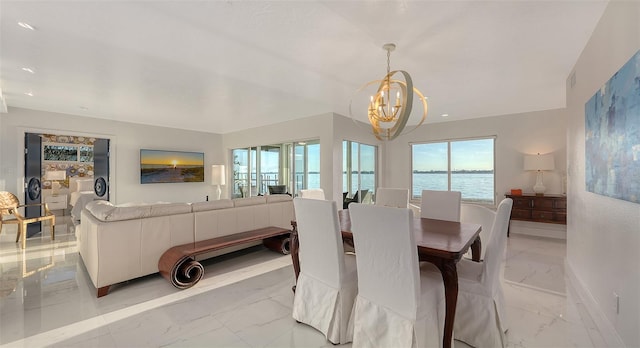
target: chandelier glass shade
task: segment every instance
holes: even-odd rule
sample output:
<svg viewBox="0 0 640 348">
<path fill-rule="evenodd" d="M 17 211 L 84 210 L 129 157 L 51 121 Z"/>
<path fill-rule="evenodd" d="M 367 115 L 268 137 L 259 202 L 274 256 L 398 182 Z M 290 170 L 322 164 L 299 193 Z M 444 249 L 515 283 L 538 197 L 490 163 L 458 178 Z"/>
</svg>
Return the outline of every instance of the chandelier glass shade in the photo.
<svg viewBox="0 0 640 348">
<path fill-rule="evenodd" d="M 376 85 L 378 86 L 375 94 L 370 96 L 367 114 L 374 134 L 378 140 L 391 140 L 402 134 L 408 133 L 408 131 L 403 133 L 411 114 L 415 94 L 420 102 L 423 110 L 420 121 L 409 131 L 413 130 L 422 124 L 426 118 L 427 114 L 427 104 L 426 99 L 420 91 L 414 87 L 410 76 L 407 72 L 402 70 L 390 71 L 390 52 L 395 49 L 395 44 L 386 44 L 382 47 L 387 51 L 387 73 L 382 80 L 374 80 L 367 83 L 356 92 L 358 93 Z M 352 107 L 353 100 L 348 109 L 353 119 Z"/>
</svg>

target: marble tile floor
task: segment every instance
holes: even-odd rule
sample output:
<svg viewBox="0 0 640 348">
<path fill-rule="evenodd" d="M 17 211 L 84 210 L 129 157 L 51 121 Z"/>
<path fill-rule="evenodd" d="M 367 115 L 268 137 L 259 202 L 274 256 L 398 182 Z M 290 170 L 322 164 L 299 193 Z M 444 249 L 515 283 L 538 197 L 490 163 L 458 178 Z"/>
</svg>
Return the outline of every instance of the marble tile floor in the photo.
<svg viewBox="0 0 640 348">
<path fill-rule="evenodd" d="M 44 236 L 30 239 L 25 252 L 16 245 L 14 226 L 4 226 L 0 239 L 0 347 L 249 347 L 333 347 L 320 333 L 305 325 L 296 323 L 291 317 L 293 274 L 290 258 L 274 253 L 260 246 L 205 261 L 205 278 L 190 290 L 177 290 L 157 274 L 113 286 L 108 296 L 96 299 L 96 292 L 77 253 L 72 224 L 64 228 L 57 227 L 56 240 L 52 242 L 46 230 Z M 513 235 L 509 239 L 506 259 L 504 288 L 509 320 L 508 347 L 600 347 L 606 345 L 589 316 L 564 278 L 565 241 Z M 464 343 L 455 341 L 455 347 L 469 347 Z"/>
</svg>

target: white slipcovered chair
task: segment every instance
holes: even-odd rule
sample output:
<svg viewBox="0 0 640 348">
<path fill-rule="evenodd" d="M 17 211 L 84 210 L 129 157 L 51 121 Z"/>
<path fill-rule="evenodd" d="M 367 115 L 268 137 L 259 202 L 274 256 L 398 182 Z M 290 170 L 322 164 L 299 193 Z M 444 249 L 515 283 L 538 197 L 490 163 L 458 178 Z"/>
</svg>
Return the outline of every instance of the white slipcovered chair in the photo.
<svg viewBox="0 0 640 348">
<path fill-rule="evenodd" d="M 294 198 L 294 206 L 298 232 L 300 271 L 296 286 L 293 307 L 293 319 L 313 327 L 324 334 L 328 340 L 334 344 L 343 344 L 352 341 L 352 333 L 349 329 L 349 322 L 352 312 L 354 300 L 357 293 L 357 276 L 355 256 L 344 253 L 342 239 L 337 212 L 337 203 L 333 201 L 299 198 Z"/>
<path fill-rule="evenodd" d="M 375 198 L 375 205 L 379 205 L 384 206 L 402 208 L 407 208 L 409 203 L 409 189 L 393 188 L 377 188 Z"/>
<path fill-rule="evenodd" d="M 496 212 L 484 206 L 467 203 L 461 203 L 461 215 L 460 222 L 479 224 L 483 227 L 480 233 L 481 242 L 488 243 L 491 239 L 491 235 L 496 214 Z M 481 250 L 480 260 L 484 259 L 487 245 L 486 243 Z M 464 256 L 470 259 L 471 257 L 471 250 Z"/>
<path fill-rule="evenodd" d="M 498 206 L 489 240 L 487 244 L 485 257 L 482 263 L 464 259 L 460 260 L 457 266 L 459 285 L 459 289 L 454 326 L 454 338 L 476 347 L 506 347 L 505 333 L 507 329 L 507 324 L 503 291 L 501 283 L 503 276 L 502 262 L 505 254 L 507 233 L 507 229 L 513 202 L 510 198 L 506 198 Z"/>
<path fill-rule="evenodd" d="M 460 218 L 461 192 L 457 191 L 445 191 L 423 190 L 421 200 L 421 218 L 427 218 L 459 222 Z"/>
<path fill-rule="evenodd" d="M 415 235 L 412 233 L 413 217 L 412 210 L 353 203 L 350 207 L 351 224 L 357 256 L 358 276 L 358 294 L 354 308 L 353 331 L 353 347 L 442 347 L 444 324 L 444 289 L 441 274 L 420 271 Z"/>
<path fill-rule="evenodd" d="M 321 200 L 325 200 L 325 195 L 323 189 L 319 188 L 317 189 L 306 189 L 300 190 L 300 197 L 303 198 L 314 199 Z"/>
</svg>

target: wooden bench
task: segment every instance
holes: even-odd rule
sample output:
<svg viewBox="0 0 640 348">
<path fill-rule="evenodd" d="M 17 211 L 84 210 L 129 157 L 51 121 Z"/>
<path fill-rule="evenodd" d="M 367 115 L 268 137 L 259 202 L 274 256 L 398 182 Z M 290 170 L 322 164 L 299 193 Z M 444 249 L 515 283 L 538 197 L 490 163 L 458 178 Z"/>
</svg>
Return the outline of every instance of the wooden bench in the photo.
<svg viewBox="0 0 640 348">
<path fill-rule="evenodd" d="M 254 230 L 181 245 L 170 248 L 160 257 L 158 264 L 159 271 L 161 275 L 179 289 L 186 289 L 191 287 L 197 283 L 202 277 L 204 273 L 204 268 L 199 262 L 195 260 L 195 256 L 206 253 L 245 243 L 262 240 L 264 245 L 270 249 L 283 254 L 289 254 L 289 239 L 291 231 L 284 228 L 276 227 L 268 227 Z"/>
</svg>

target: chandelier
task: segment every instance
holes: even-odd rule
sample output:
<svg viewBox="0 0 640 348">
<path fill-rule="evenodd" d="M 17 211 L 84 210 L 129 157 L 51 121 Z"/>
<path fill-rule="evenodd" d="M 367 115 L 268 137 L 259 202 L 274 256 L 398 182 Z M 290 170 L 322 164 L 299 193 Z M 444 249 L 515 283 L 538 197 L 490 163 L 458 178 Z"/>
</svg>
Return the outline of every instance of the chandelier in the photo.
<svg viewBox="0 0 640 348">
<path fill-rule="evenodd" d="M 370 97 L 367 114 L 374 134 L 378 140 L 392 140 L 401 134 L 405 134 L 415 129 L 423 123 L 427 115 L 427 104 L 426 99 L 418 89 L 414 87 L 410 76 L 407 72 L 402 70 L 390 71 L 390 53 L 395 50 L 396 45 L 392 43 L 383 44 L 383 49 L 387 51 L 387 72 L 385 77 L 381 80 L 370 81 L 358 90 L 359 92 L 375 84 L 379 84 L 376 93 Z M 419 122 L 415 127 L 404 133 L 402 133 L 409 119 L 412 109 L 415 92 L 423 108 L 422 116 Z M 393 78 L 397 74 L 402 75 L 403 80 Z M 351 103 L 348 110 L 352 115 Z"/>
</svg>

